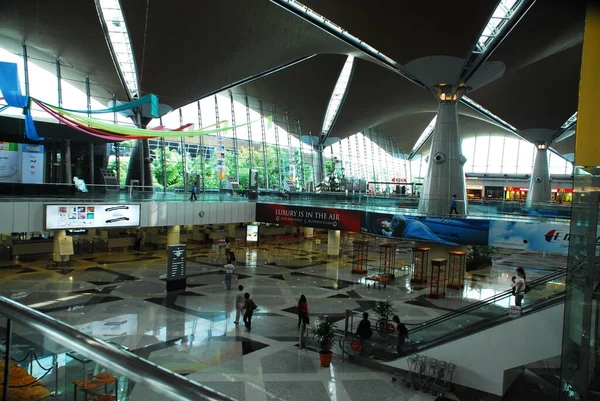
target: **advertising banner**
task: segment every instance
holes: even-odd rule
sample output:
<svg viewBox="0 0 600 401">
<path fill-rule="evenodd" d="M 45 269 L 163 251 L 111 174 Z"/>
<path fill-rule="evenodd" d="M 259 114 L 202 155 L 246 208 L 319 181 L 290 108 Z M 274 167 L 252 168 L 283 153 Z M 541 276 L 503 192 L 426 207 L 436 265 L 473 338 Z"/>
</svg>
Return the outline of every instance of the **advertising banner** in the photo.
<svg viewBox="0 0 600 401">
<path fill-rule="evenodd" d="M 19 169 L 19 154 L 18 143 L 0 142 L 0 182 L 19 182 L 20 178 Z"/>
<path fill-rule="evenodd" d="M 561 254 L 567 254 L 570 236 L 569 231 L 570 229 L 568 224 L 503 221 L 496 220 L 491 222 L 489 234 L 489 245 L 499 247 L 540 252 L 545 252 Z"/>
<path fill-rule="evenodd" d="M 24 144 L 20 144 L 21 152 L 21 178 L 20 182 L 25 183 L 44 183 L 44 149 L 43 145 Z"/>
<path fill-rule="evenodd" d="M 488 245 L 489 220 L 479 219 L 449 218 L 439 218 L 423 216 L 412 216 L 408 215 L 365 212 L 361 230 L 364 233 L 373 235 L 433 242 L 451 245 Z"/>
<path fill-rule="evenodd" d="M 248 242 L 257 242 L 258 240 L 259 227 L 256 225 L 248 225 L 247 227 L 246 240 Z"/>
<path fill-rule="evenodd" d="M 86 228 L 84 229 L 97 228 L 128 227 L 140 225 L 140 204 L 125 205 L 89 204 L 70 204 L 66 205 L 45 205 L 45 229 L 65 229 Z"/>
<path fill-rule="evenodd" d="M 361 219 L 364 212 L 356 210 L 346 210 L 331 208 L 324 208 L 258 203 L 256 206 L 256 219 L 260 222 L 271 223 L 292 226 L 300 226 L 345 231 L 360 232 L 361 228 Z"/>
</svg>

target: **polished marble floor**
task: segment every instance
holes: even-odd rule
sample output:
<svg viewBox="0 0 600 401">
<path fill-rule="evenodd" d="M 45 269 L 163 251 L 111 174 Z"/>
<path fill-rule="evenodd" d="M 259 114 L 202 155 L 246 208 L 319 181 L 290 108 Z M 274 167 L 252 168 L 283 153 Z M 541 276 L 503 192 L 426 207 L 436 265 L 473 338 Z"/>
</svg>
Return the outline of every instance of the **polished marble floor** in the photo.
<svg viewBox="0 0 600 401">
<path fill-rule="evenodd" d="M 295 305 L 300 294 L 307 295 L 311 320 L 327 317 L 342 325 L 345 309 L 356 312 L 371 311 L 377 300 L 390 299 L 401 319 L 408 324 L 418 324 L 457 308 L 506 290 L 515 267 L 525 267 L 531 280 L 565 267 L 565 259 L 552 256 L 502 252 L 493 267 L 467 274 L 465 290 L 449 290 L 447 298 L 437 300 L 426 298 L 429 290 L 427 286 L 411 287 L 409 270 L 399 271 L 395 283 L 382 287 L 363 277 L 351 274 L 351 260 L 349 256 L 331 258 L 326 255 L 326 239 L 317 237 L 311 240 L 272 241 L 254 248 L 236 247 L 238 281 L 251 296 L 259 307 L 254 316 L 251 333 L 235 324 L 234 298 L 237 291 L 224 289 L 223 256 L 222 248 L 190 245 L 188 250 L 187 289 L 181 293 L 167 293 L 165 289 L 166 250 L 123 251 L 77 256 L 63 266 L 55 267 L 45 259 L 0 263 L 0 294 L 35 308 L 92 335 L 125 346 L 140 356 L 240 400 L 361 400 L 373 398 L 376 392 L 378 400 L 434 400 L 433 396 L 408 390 L 392 382 L 390 375 L 335 358 L 331 369 L 319 368 L 317 354 L 297 347 L 299 335 Z M 412 243 L 399 246 L 396 256 L 398 267 L 410 263 Z M 375 240 L 371 245 L 369 270 L 377 272 L 379 243 Z M 160 395 L 145 394 L 143 388 L 134 386 L 131 399 L 160 400 Z M 450 248 L 439 246 L 432 250 L 430 258 L 446 255 Z M 351 241 L 344 242 L 344 255 L 351 255 Z"/>
</svg>

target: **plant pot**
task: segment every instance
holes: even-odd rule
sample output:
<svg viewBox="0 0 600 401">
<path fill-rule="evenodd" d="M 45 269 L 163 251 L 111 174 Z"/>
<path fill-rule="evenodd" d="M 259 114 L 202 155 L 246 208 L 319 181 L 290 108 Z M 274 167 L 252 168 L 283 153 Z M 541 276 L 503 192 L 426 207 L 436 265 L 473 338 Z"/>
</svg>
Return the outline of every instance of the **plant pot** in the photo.
<svg viewBox="0 0 600 401">
<path fill-rule="evenodd" d="M 483 269 L 484 268 L 490 267 L 494 264 L 490 261 L 474 261 L 466 264 L 466 271 L 469 272 L 475 270 Z"/>
<path fill-rule="evenodd" d="M 322 367 L 329 367 L 333 356 L 333 352 L 332 351 L 328 351 L 324 352 L 323 351 L 319 351 L 319 355 L 320 361 Z"/>
</svg>

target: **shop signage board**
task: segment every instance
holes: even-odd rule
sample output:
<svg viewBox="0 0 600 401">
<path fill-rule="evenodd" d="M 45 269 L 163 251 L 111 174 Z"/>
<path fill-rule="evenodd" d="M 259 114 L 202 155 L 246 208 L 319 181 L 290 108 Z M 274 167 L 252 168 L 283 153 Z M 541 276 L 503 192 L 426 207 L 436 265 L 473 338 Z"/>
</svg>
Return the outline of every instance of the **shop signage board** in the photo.
<svg viewBox="0 0 600 401">
<path fill-rule="evenodd" d="M 184 244 L 177 244 L 168 246 L 168 265 L 167 280 L 174 280 L 185 279 L 187 275 L 186 270 L 186 266 L 187 246 Z"/>
<path fill-rule="evenodd" d="M 301 206 L 257 203 L 256 208 L 256 220 L 260 222 L 271 223 L 290 226 L 297 226 L 346 231 L 360 232 L 363 212 L 356 210 L 347 210 L 331 208 L 305 207 Z"/>
<path fill-rule="evenodd" d="M 45 205 L 45 230 L 55 229 L 59 230 L 84 228 L 82 229 L 101 228 L 126 227 L 138 227 L 140 224 L 140 204 L 81 204 L 65 204 L 61 205 L 53 204 L 49 204 Z"/>
<path fill-rule="evenodd" d="M 365 212 L 361 231 L 366 234 L 396 238 L 411 239 L 453 245 L 488 245 L 489 220 L 483 219 L 448 218 L 437 218 L 433 217 Z"/>
</svg>

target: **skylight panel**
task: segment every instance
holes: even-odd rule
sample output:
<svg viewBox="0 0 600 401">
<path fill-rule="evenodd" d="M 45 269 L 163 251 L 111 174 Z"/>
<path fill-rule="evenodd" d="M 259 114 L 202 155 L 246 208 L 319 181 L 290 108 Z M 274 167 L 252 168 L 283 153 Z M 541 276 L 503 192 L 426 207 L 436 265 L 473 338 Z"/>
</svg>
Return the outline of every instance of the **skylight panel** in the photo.
<svg viewBox="0 0 600 401">
<path fill-rule="evenodd" d="M 437 114 L 431 121 L 420 136 L 414 146 L 411 153 L 413 153 L 417 151 L 427 140 L 431 135 L 433 132 L 437 118 Z"/>
<path fill-rule="evenodd" d="M 354 57 L 349 55 L 343 67 L 333 91 L 326 113 L 322 129 L 322 134 L 327 135 L 338 113 L 346 93 L 352 72 L 354 61 Z"/>
<path fill-rule="evenodd" d="M 577 112 L 576 112 L 560 127 L 563 129 L 569 128 L 571 125 L 577 121 Z"/>
<path fill-rule="evenodd" d="M 133 98 L 139 96 L 138 77 L 135 62 L 127 28 L 121 8 L 119 0 L 96 0 L 99 7 L 101 20 L 108 34 L 108 39 L 113 53 L 126 86 L 126 89 Z"/>
<path fill-rule="evenodd" d="M 483 52 L 498 34 L 507 21 L 513 16 L 513 11 L 521 0 L 501 0 L 484 29 L 481 36 L 478 40 L 476 48 L 479 53 Z"/>
</svg>

